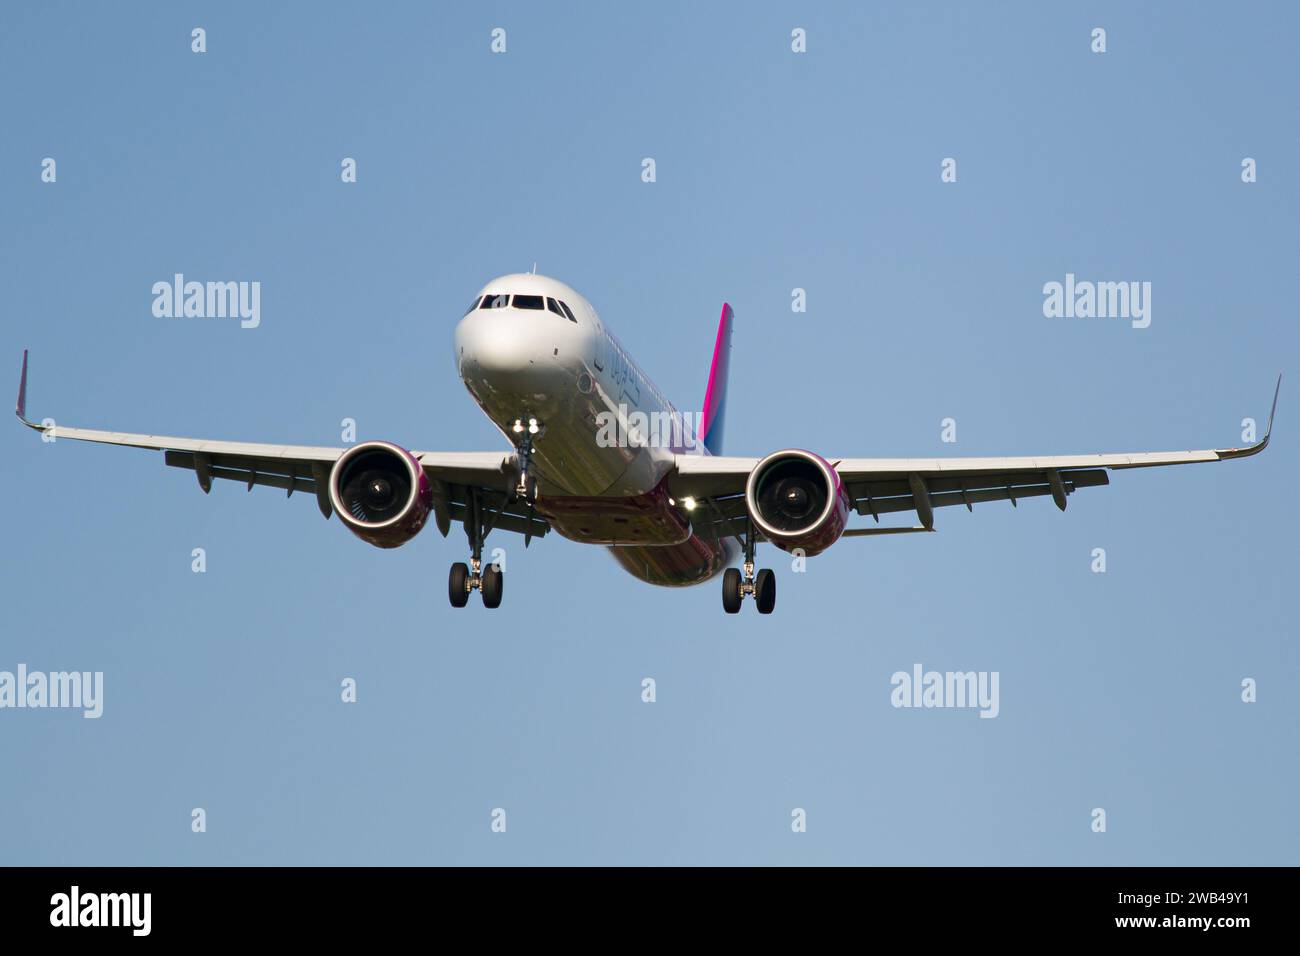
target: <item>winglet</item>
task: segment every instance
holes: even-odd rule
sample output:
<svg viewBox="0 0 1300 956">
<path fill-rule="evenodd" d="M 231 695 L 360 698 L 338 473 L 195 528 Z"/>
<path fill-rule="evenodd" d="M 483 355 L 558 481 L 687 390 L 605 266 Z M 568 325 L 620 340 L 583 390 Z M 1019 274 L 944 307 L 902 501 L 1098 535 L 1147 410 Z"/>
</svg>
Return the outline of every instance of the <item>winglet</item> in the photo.
<svg viewBox="0 0 1300 956">
<path fill-rule="evenodd" d="M 1266 444 L 1271 434 L 1278 398 L 1280 391 L 1280 385 L 1282 377 L 1281 373 L 1279 373 L 1278 379 L 1268 421 L 1264 443 Z"/>
<path fill-rule="evenodd" d="M 26 398 L 28 374 L 28 350 L 24 350 L 21 377 L 15 411 L 18 418 L 25 426 L 35 430 L 45 432 L 45 426 L 32 421 L 27 418 L 26 407 Z"/>
<path fill-rule="evenodd" d="M 16 406 L 16 416 L 25 424 L 30 425 L 32 424 L 26 417 L 26 399 L 28 368 L 28 350 L 24 349 L 20 383 Z"/>
<path fill-rule="evenodd" d="M 1262 439 L 1252 445 L 1242 448 L 1236 448 L 1215 451 L 1221 460 L 1251 456 L 1262 451 L 1268 446 L 1271 436 L 1278 398 L 1280 393 L 1281 374 L 1279 374 L 1265 434 Z"/>
</svg>

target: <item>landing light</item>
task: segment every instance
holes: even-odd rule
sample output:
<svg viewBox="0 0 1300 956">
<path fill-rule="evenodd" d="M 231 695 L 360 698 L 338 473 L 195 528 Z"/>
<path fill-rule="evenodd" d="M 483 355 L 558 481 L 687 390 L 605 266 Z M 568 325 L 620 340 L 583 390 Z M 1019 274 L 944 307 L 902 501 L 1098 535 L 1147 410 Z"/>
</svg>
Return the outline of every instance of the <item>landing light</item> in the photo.
<svg viewBox="0 0 1300 956">
<path fill-rule="evenodd" d="M 522 432 L 524 430 L 524 426 L 521 420 L 515 420 L 512 427 L 512 431 L 517 434 Z"/>
<path fill-rule="evenodd" d="M 682 501 L 683 507 L 688 511 L 693 511 L 696 506 L 695 498 L 687 496 Z"/>
<path fill-rule="evenodd" d="M 529 418 L 528 430 L 530 434 L 537 434 L 539 430 L 539 425 L 537 419 L 533 418 Z"/>
</svg>

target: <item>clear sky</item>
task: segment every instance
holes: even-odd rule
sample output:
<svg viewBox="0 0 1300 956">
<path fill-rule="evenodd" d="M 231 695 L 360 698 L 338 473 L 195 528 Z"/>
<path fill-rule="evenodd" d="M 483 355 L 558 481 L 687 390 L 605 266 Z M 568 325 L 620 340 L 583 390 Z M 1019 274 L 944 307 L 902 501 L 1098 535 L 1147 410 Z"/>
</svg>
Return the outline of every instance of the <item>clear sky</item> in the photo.
<svg viewBox="0 0 1300 956">
<path fill-rule="evenodd" d="M 46 3 L 0 8 L 0 268 L 6 293 L 0 362 L 16 388 L 22 348 L 33 350 L 28 412 L 69 425 L 250 441 L 338 445 L 344 417 L 360 434 L 422 449 L 485 450 L 504 446 L 455 376 L 451 329 L 482 282 L 533 266 L 582 290 L 642 366 L 682 409 L 700 406 L 720 303 L 736 310 L 725 452 L 759 455 L 794 443 L 831 456 L 926 456 L 1160 450 L 1241 445 L 1244 417 L 1264 425 L 1276 375 L 1285 372 L 1273 448 L 1248 461 L 1112 474 L 1111 487 L 1080 490 L 1062 515 L 1045 499 L 937 512 L 938 534 L 844 541 L 796 575 L 785 554 L 759 549 L 781 584 L 776 614 L 723 616 L 718 585 L 660 591 L 624 575 L 603 549 L 495 535 L 509 553 L 503 608 L 448 607 L 447 566 L 467 556 L 463 536 L 428 529 L 401 550 L 377 551 L 320 516 L 311 497 L 222 483 L 208 496 L 158 453 L 54 442 L 11 424 L 1 427 L 0 669 L 103 671 L 104 713 L 0 709 L 0 864 L 545 863 L 1298 864 L 1295 500 L 1285 481 L 1300 469 L 1296 297 L 1300 146 L 1294 4 L 270 4 Z M 153 316 L 151 286 L 179 272 L 193 279 L 261 282 L 261 325 Z M 1000 714 L 893 708 L 890 677 L 914 666 L 1000 674 Z M 1082 279 L 1151 282 L 1151 324 L 1043 316 L 1044 283 Z M 192 28 L 206 28 L 207 53 L 191 52 Z M 357 160 L 357 183 L 340 182 L 343 158 Z M 1106 53 L 1090 51 L 1093 27 L 1106 28 Z M 192 549 L 206 549 L 207 573 L 191 572 Z M 358 702 L 340 701 L 343 679 L 356 679 Z M 492 809 L 506 810 L 507 832 L 490 832 Z M 207 832 L 191 833 L 192 809 L 206 810 Z M 490 52 L 493 28 L 506 30 L 506 53 Z M 791 52 L 793 29 L 806 29 L 807 53 Z M 1258 182 L 1242 183 L 1243 158 L 1256 160 Z"/>
</svg>

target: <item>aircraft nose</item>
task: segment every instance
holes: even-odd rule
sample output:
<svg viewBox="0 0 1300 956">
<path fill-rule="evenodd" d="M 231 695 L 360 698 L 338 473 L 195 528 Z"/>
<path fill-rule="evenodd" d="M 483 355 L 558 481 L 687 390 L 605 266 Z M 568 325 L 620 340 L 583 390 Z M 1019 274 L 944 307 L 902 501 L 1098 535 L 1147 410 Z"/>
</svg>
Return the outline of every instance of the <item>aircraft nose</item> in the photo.
<svg viewBox="0 0 1300 956">
<path fill-rule="evenodd" d="M 560 356 L 562 327 L 558 330 L 542 315 L 510 309 L 477 310 L 461 320 L 456 329 L 457 362 L 460 375 L 475 395 L 528 396 L 533 402 L 540 402 L 554 395 L 566 380 Z"/>
<path fill-rule="evenodd" d="M 533 365 L 536 357 L 525 328 L 508 309 L 475 312 L 461 320 L 456 330 L 456 341 L 459 364 L 464 371 L 467 367 L 477 373 L 496 377 L 525 375 Z"/>
</svg>

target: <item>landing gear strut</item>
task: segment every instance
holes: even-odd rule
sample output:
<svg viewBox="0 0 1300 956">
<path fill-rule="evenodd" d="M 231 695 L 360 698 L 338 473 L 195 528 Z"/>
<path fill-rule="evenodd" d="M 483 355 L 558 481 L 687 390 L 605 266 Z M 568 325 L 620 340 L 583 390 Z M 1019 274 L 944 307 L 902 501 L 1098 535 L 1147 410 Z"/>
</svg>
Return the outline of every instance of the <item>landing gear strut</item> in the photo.
<svg viewBox="0 0 1300 956">
<path fill-rule="evenodd" d="M 494 507 L 484 507 L 484 491 L 474 487 L 468 489 L 464 526 L 471 550 L 470 563 L 459 562 L 452 564 L 449 575 L 449 601 L 453 607 L 465 607 L 472 591 L 479 590 L 485 608 L 497 608 L 503 599 L 504 573 L 498 565 L 491 563 L 484 565 L 482 555 L 484 543 L 500 515 L 512 501 L 522 499 L 527 505 L 531 516 L 538 496 L 537 481 L 532 472 L 531 463 L 535 440 L 545 433 L 545 427 L 534 417 L 515 419 L 511 429 L 515 436 L 519 474 L 517 485 L 497 494 L 487 493 Z M 525 547 L 530 538 L 526 532 Z"/>
<path fill-rule="evenodd" d="M 516 419 L 512 426 L 512 431 L 516 437 L 516 444 L 519 472 L 519 479 L 515 491 L 516 497 L 524 500 L 531 509 L 535 505 L 537 497 L 537 483 L 531 469 L 531 458 L 535 440 L 545 433 L 545 427 L 534 416 L 526 419 Z"/>
<path fill-rule="evenodd" d="M 471 591 L 479 589 L 485 608 L 499 608 L 503 594 L 504 576 L 502 570 L 495 564 L 483 565 L 482 558 L 483 545 L 499 511 L 494 512 L 491 521 L 485 522 L 480 490 L 472 487 L 469 492 L 468 512 L 464 525 L 471 547 L 471 557 L 468 567 L 463 561 L 452 564 L 449 575 L 449 599 L 452 606 L 458 608 L 466 606 Z"/>
<path fill-rule="evenodd" d="M 722 582 L 724 611 L 729 614 L 738 613 L 745 595 L 753 595 L 759 614 L 771 614 L 776 603 L 776 581 L 774 572 L 769 569 L 760 569 L 755 576 L 754 555 L 756 542 L 752 521 L 746 521 L 746 533 L 740 536 L 744 552 L 743 572 L 735 568 L 729 568 L 725 571 Z"/>
</svg>

